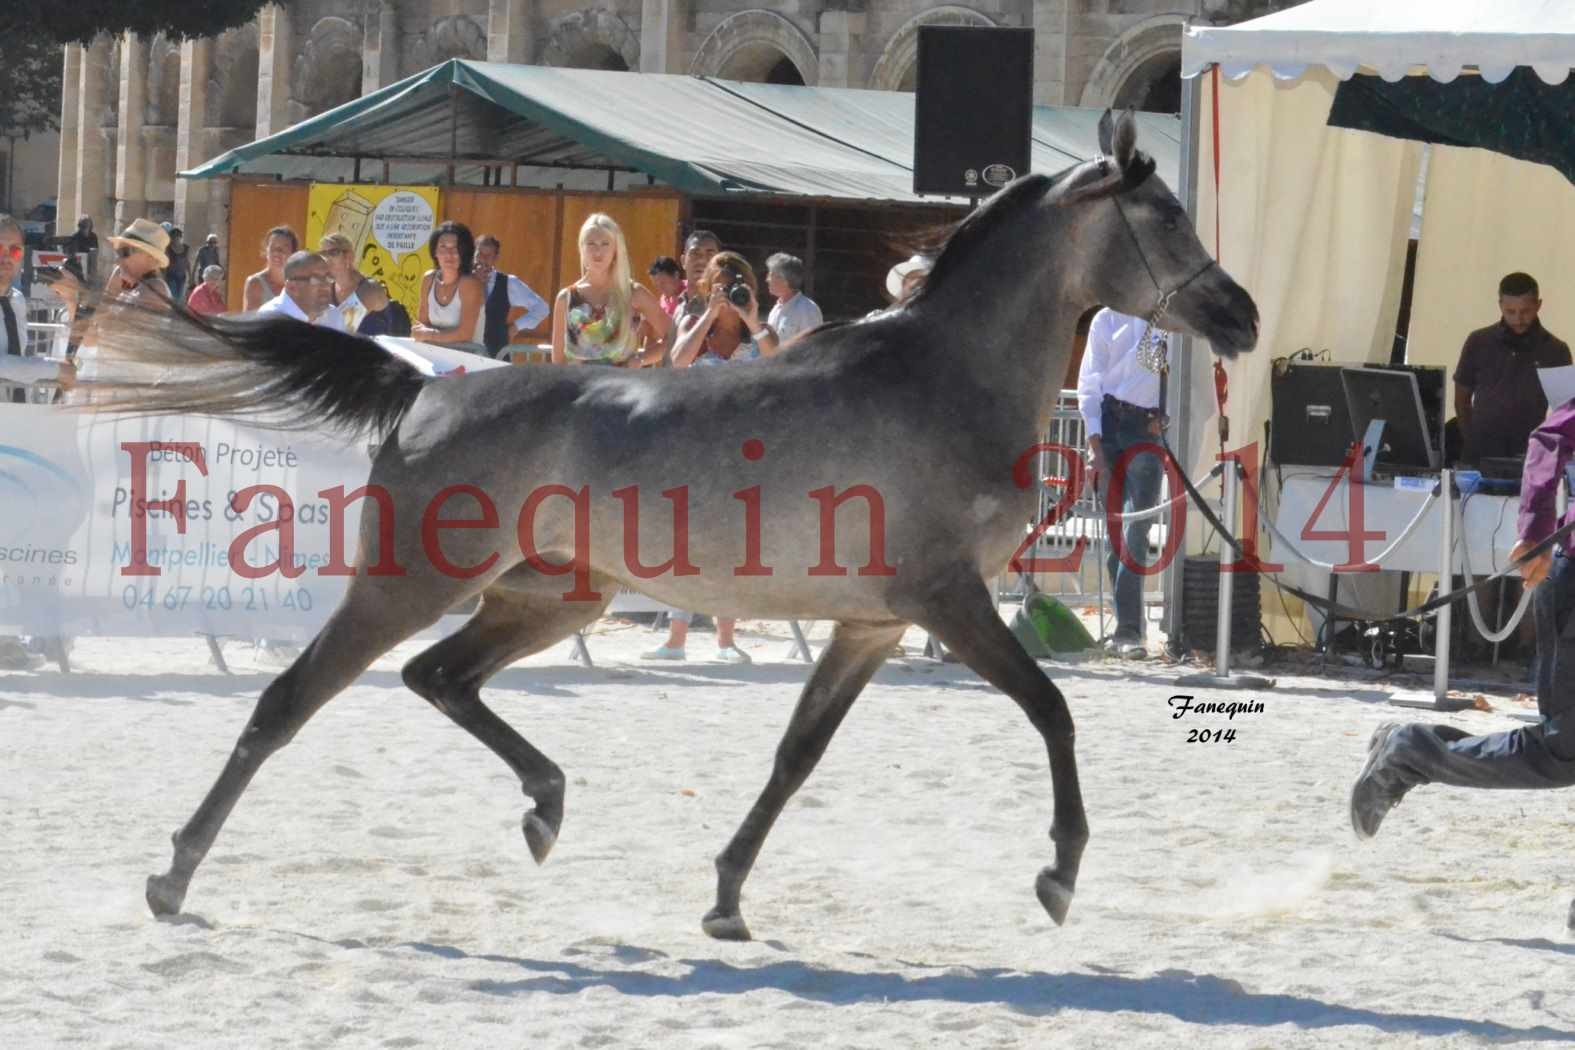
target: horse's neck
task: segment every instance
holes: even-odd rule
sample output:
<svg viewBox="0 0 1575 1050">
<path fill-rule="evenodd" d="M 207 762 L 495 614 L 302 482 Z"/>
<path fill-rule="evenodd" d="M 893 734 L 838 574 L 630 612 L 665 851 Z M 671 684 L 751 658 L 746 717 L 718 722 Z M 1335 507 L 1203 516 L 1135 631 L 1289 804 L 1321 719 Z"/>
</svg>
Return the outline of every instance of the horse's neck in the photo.
<svg viewBox="0 0 1575 1050">
<path fill-rule="evenodd" d="M 1054 407 L 1071 356 L 1077 321 L 1089 304 L 1063 269 L 1069 261 L 1040 256 L 1039 264 L 1019 266 L 1011 277 L 1003 277 L 1000 265 L 970 265 L 953 272 L 944 285 L 934 286 L 915 306 L 922 324 L 939 337 L 931 341 L 937 374 L 958 378 L 985 392 L 992 403 L 992 417 L 1015 429 L 1031 428 L 1037 433 Z M 1022 252 L 1023 240 L 1014 238 L 1017 252 Z M 998 258 L 1013 258 L 1013 253 L 1003 253 Z"/>
</svg>

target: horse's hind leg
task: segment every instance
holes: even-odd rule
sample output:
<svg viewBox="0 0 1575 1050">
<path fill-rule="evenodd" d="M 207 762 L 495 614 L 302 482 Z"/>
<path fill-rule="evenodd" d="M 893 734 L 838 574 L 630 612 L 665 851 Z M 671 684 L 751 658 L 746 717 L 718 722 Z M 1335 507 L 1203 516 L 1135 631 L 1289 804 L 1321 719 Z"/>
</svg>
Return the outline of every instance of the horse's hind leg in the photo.
<svg viewBox="0 0 1575 1050">
<path fill-rule="evenodd" d="M 430 617 L 411 612 L 409 601 L 391 601 L 373 585 L 354 580 L 344 601 L 298 659 L 264 690 L 224 768 L 193 816 L 173 837 L 174 853 L 170 871 L 147 879 L 146 900 L 154 915 L 170 915 L 180 911 L 194 872 L 208 852 L 233 807 L 266 759 L 286 744 L 318 710 L 364 671 L 379 655 L 437 619 L 445 606 L 440 600 L 433 604 Z"/>
<path fill-rule="evenodd" d="M 1073 722 L 1063 695 L 1025 651 L 998 615 L 984 583 L 976 571 L 961 566 L 930 581 L 913 614 L 915 620 L 940 638 L 944 645 L 981 676 L 1012 698 L 1024 711 L 1047 745 L 1054 797 L 1054 814 L 1050 834 L 1056 848 L 1055 866 L 1042 869 L 1036 881 L 1036 894 L 1056 924 L 1064 923 L 1071 902 L 1088 831 L 1075 763 Z"/>
<path fill-rule="evenodd" d="M 403 668 L 404 683 L 504 760 L 520 779 L 524 793 L 533 800 L 534 808 L 523 817 L 522 829 L 535 862 L 543 863 L 553 846 L 562 823 L 565 780 L 560 767 L 532 745 L 482 702 L 479 689 L 488 678 L 514 661 L 540 651 L 571 635 L 597 618 L 607 602 L 567 602 L 555 591 L 509 589 L 507 577 L 484 593 L 480 610 L 460 630 L 417 655 Z M 610 597 L 610 580 L 598 583 Z"/>
<path fill-rule="evenodd" d="M 787 802 L 811 774 L 850 707 L 901 636 L 907 624 L 892 622 L 875 624 L 839 623 L 803 690 L 777 750 L 770 779 L 737 832 L 715 862 L 718 876 L 716 905 L 705 915 L 702 925 L 705 932 L 718 939 L 747 940 L 751 937 L 740 911 L 741 890 L 766 837 Z"/>
</svg>

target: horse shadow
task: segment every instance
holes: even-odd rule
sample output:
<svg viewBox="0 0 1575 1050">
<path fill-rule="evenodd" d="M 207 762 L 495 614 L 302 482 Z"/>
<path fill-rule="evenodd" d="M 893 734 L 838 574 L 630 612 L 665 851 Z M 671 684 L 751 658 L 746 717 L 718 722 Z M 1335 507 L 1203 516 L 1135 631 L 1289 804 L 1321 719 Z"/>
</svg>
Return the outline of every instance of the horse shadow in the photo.
<svg viewBox="0 0 1575 1050">
<path fill-rule="evenodd" d="M 741 995 L 759 991 L 783 991 L 807 1001 L 840 1007 L 866 1002 L 947 1002 L 963 1005 L 994 1005 L 1032 1016 L 1052 1016 L 1068 1010 L 1163 1015 L 1189 1024 L 1276 1027 L 1289 1023 L 1305 1030 L 1360 1025 L 1388 1033 L 1435 1037 L 1461 1036 L 1494 1041 L 1575 1039 L 1575 1032 L 1543 1026 L 1521 1027 L 1484 1020 L 1425 1013 L 1391 1013 L 1295 995 L 1251 992 L 1233 979 L 1172 968 L 1144 978 L 1096 967 L 1096 972 L 1056 974 L 997 968 L 960 971 L 952 966 L 933 976 L 839 970 L 792 960 L 742 967 L 716 959 L 679 959 L 688 972 L 677 976 L 594 966 L 561 960 L 539 960 L 491 954 L 473 954 L 452 946 L 410 941 L 401 947 L 451 960 L 480 960 L 522 970 L 528 975 L 511 979 L 484 978 L 467 982 L 470 989 L 501 997 L 541 994 L 578 995 L 590 988 L 606 988 L 627 996 Z M 618 944 L 605 946 L 606 953 L 621 965 L 668 959 L 661 951 Z"/>
</svg>

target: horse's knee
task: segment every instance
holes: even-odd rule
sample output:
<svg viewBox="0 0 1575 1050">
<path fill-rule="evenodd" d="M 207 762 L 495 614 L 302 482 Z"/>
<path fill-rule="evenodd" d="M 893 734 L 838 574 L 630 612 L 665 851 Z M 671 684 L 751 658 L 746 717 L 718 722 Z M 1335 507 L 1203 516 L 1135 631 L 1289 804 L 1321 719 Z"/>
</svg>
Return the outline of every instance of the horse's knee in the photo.
<svg viewBox="0 0 1575 1050">
<path fill-rule="evenodd" d="M 466 688 L 465 684 L 455 680 L 437 660 L 426 658 L 424 654 L 411 660 L 402 668 L 401 677 L 406 686 L 440 711 L 450 714 L 472 696 L 472 692 Z"/>
</svg>

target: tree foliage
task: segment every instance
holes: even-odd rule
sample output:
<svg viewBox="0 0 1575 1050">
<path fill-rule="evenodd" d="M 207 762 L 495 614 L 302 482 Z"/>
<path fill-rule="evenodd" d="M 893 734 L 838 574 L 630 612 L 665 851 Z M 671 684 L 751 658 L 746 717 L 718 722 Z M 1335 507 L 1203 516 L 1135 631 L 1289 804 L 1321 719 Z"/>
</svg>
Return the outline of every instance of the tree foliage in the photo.
<svg viewBox="0 0 1575 1050">
<path fill-rule="evenodd" d="M 102 32 L 117 37 L 128 31 L 149 37 L 161 32 L 170 38 L 183 39 L 213 36 L 251 21 L 270 0 L 63 0 L 0 0 L 0 8 L 11 9 L 0 15 L 0 39 L 18 25 L 38 26 L 58 44 L 88 42 Z"/>
<path fill-rule="evenodd" d="M 0 34 L 0 69 L 5 72 L 0 78 L 0 137 L 16 139 L 56 129 L 62 103 L 62 77 L 63 57 L 61 45 L 35 26 L 14 27 Z"/>
</svg>

